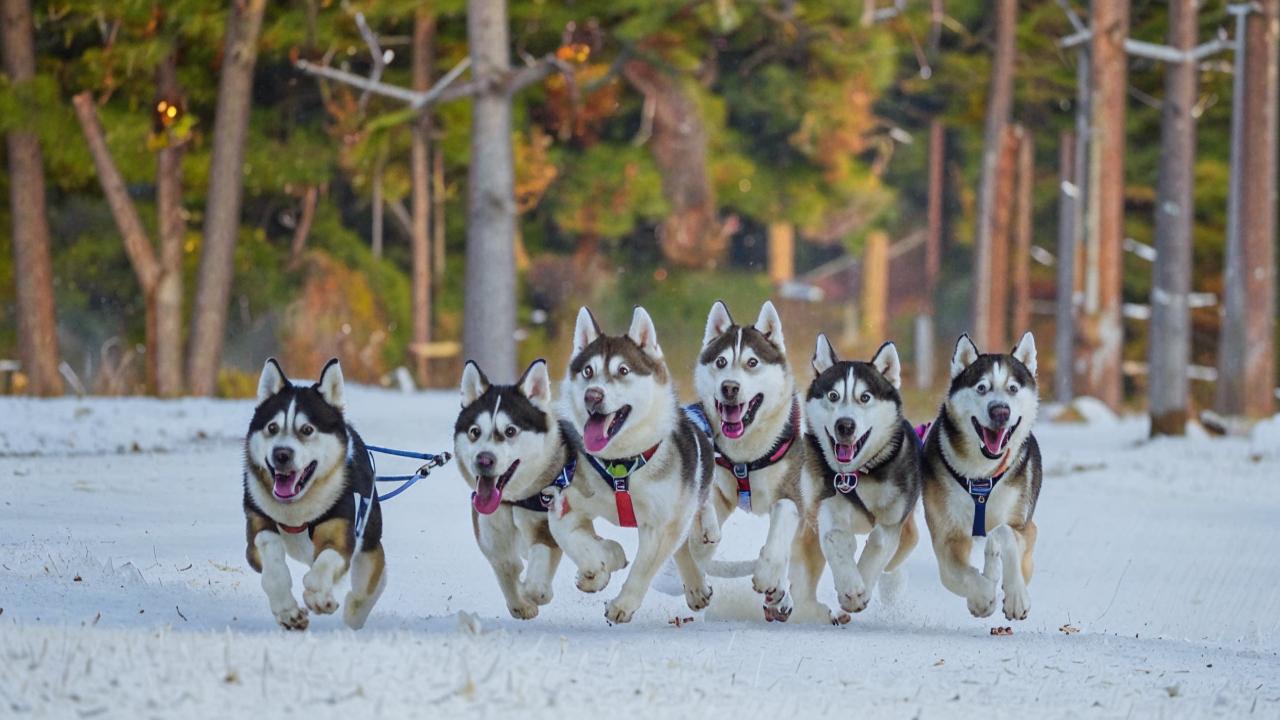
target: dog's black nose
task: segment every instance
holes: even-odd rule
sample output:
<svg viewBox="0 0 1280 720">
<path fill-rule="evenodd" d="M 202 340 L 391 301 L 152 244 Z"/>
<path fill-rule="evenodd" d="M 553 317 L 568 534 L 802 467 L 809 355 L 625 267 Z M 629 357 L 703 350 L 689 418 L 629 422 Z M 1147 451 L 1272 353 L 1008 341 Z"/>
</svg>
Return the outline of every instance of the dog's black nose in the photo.
<svg viewBox="0 0 1280 720">
<path fill-rule="evenodd" d="M 480 471 L 485 472 L 493 469 L 496 465 L 496 456 L 491 452 L 486 451 L 478 453 L 475 459 L 476 466 Z"/>
<path fill-rule="evenodd" d="M 1008 423 L 1011 413 L 1010 407 L 1007 403 L 999 402 L 994 402 L 989 405 L 988 409 L 989 417 L 996 428 L 1002 428 Z"/>
<path fill-rule="evenodd" d="M 603 389 L 596 387 L 591 387 L 586 390 L 584 394 L 584 403 L 588 412 L 593 412 L 598 406 L 604 402 L 605 396 Z"/>
<path fill-rule="evenodd" d="M 272 450 L 272 462 L 278 467 L 286 467 L 292 463 L 294 456 L 294 451 L 287 447 L 277 447 Z"/>
<path fill-rule="evenodd" d="M 836 421 L 835 426 L 836 434 L 841 438 L 848 438 L 853 436 L 856 428 L 856 424 L 851 418 L 841 418 Z"/>
<path fill-rule="evenodd" d="M 740 389 L 739 383 L 732 381 L 724 381 L 721 385 L 721 393 L 723 398 L 726 402 L 733 403 L 737 401 Z"/>
</svg>

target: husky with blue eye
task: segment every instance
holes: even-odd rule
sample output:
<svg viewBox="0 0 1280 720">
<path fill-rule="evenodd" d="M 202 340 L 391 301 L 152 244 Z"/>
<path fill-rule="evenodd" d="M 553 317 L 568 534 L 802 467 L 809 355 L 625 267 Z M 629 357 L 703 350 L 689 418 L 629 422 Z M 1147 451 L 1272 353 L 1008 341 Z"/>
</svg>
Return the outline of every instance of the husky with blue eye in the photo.
<svg viewBox="0 0 1280 720">
<path fill-rule="evenodd" d="M 565 423 L 556 421 L 551 411 L 551 389 L 545 361 L 535 361 L 514 385 L 493 385 L 473 360 L 466 363 L 461 382 L 462 409 L 455 425 L 455 453 L 462 476 L 473 490 L 472 501 L 473 527 L 478 545 L 493 568 L 513 618 L 532 619 L 552 598 L 552 582 L 562 554 L 548 527 L 548 511 L 552 498 L 545 490 L 572 483 L 578 463 L 579 449 L 576 433 Z"/>
<path fill-rule="evenodd" d="M 812 362 L 816 375 L 807 392 L 805 409 L 810 431 L 805 437 L 810 449 L 807 477 L 818 504 L 818 523 L 822 549 L 832 573 L 840 605 L 845 611 L 857 613 L 865 609 L 883 572 L 896 570 L 911 552 L 918 539 L 913 513 L 920 497 L 922 481 L 919 440 L 904 416 L 899 390 L 902 371 L 894 343 L 885 343 L 870 362 L 840 361 L 825 335 L 818 335 Z M 856 558 L 857 534 L 868 534 L 861 558 Z"/>
<path fill-rule="evenodd" d="M 972 615 L 985 618 L 995 612 L 998 580 L 1004 592 L 1003 611 L 1008 620 L 1026 619 L 1029 609 L 1028 583 L 1033 571 L 1032 555 L 1038 531 L 1033 519 L 1042 480 L 1041 454 L 1032 430 L 1038 413 L 1037 354 L 1033 336 L 1028 331 L 1010 354 L 981 353 L 966 334 L 958 340 L 951 363 L 951 384 L 939 415 L 928 432 L 924 450 L 924 507 L 942 582 L 947 589 L 966 599 Z M 974 537 L 986 537 L 982 573 L 970 565 L 970 553 Z"/>
<path fill-rule="evenodd" d="M 609 623 L 629 623 L 660 568 L 673 554 L 690 609 L 701 610 L 709 603 L 712 590 L 684 542 L 694 516 L 710 496 L 713 455 L 709 439 L 677 405 L 672 380 L 651 319 L 645 309 L 637 307 L 626 335 L 604 335 L 589 310 L 581 308 L 575 327 L 572 356 L 562 391 L 563 413 L 582 438 L 586 467 L 580 467 L 574 482 L 559 491 L 549 519 L 553 536 L 578 567 L 577 586 L 585 592 L 597 592 L 606 587 L 612 574 L 628 564 L 620 544 L 596 536 L 594 518 L 639 530 L 637 554 L 619 595 L 605 608 Z"/>
<path fill-rule="evenodd" d="M 382 516 L 374 488 L 374 471 L 363 440 L 344 418 L 344 379 L 337 359 L 328 361 L 315 384 L 298 385 L 290 382 L 274 358 L 266 362 L 259 381 L 258 402 L 246 437 L 243 505 L 247 529 L 247 561 L 262 577 L 262 586 L 278 624 L 288 629 L 301 630 L 309 626 L 308 611 L 327 615 L 339 608 L 333 593 L 335 585 L 350 571 L 350 589 L 344 600 L 344 622 L 354 630 L 362 627 L 385 586 L 385 556 L 381 542 Z M 300 608 L 294 596 L 287 556 L 310 566 L 303 578 L 305 607 Z"/>
</svg>

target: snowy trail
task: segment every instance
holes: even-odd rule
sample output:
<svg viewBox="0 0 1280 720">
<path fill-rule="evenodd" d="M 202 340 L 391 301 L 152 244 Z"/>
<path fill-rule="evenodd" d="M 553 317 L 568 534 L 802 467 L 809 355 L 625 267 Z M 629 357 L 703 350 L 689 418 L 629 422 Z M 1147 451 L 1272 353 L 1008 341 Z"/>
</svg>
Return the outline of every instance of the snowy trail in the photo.
<svg viewBox="0 0 1280 720">
<path fill-rule="evenodd" d="M 607 627 L 602 609 L 622 580 L 594 597 L 577 592 L 567 563 L 557 578 L 555 601 L 531 622 L 512 620 L 471 534 L 466 488 L 450 466 L 385 506 L 390 586 L 362 633 L 346 631 L 337 617 L 315 618 L 304 635 L 276 630 L 255 576 L 244 562 L 238 445 L 250 404 L 224 401 L 64 400 L 43 402 L 3 399 L 0 410 L 0 715 L 19 717 L 207 717 L 232 713 L 306 713 L 306 717 L 440 716 L 631 717 L 847 715 L 869 710 L 887 717 L 1135 716 L 1280 717 L 1280 571 L 1274 552 L 1280 545 L 1280 452 L 1241 440 L 1195 438 L 1146 442 L 1144 421 L 1038 428 L 1047 466 L 1029 621 L 977 620 L 941 586 L 927 538 L 906 563 L 907 580 L 889 604 L 880 597 L 847 628 L 764 624 L 747 581 L 718 581 L 712 607 L 692 624 L 673 628 L 668 619 L 692 616 L 681 600 L 651 592 L 631 626 Z M 449 449 L 456 399 L 453 393 L 406 395 L 362 388 L 351 390 L 352 419 L 371 442 L 430 450 Z M 728 559 L 754 558 L 765 531 L 760 520 L 734 515 L 721 553 Z M 1013 637 L 990 637 L 990 627 L 1014 624 Z M 609 529 L 608 533 L 634 550 L 630 533 Z M 829 603 L 834 595 L 828 578 L 819 591 Z"/>
</svg>

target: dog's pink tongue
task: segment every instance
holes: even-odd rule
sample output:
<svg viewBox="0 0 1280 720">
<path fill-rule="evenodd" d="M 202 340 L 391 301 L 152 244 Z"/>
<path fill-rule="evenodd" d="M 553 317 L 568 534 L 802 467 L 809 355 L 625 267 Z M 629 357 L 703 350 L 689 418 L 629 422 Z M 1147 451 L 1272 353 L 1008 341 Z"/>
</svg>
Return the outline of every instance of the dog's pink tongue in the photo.
<svg viewBox="0 0 1280 720">
<path fill-rule="evenodd" d="M 495 478 L 479 477 L 478 482 L 478 487 L 472 496 L 473 505 L 477 512 L 486 515 L 491 514 L 497 510 L 501 503 L 502 491 L 497 487 Z"/>
<path fill-rule="evenodd" d="M 982 427 L 982 437 L 983 443 L 987 451 L 993 455 L 997 454 L 1001 451 L 1004 439 L 1008 432 L 1007 428 L 997 430 L 985 427 Z"/>
<path fill-rule="evenodd" d="M 603 450 L 609 442 L 608 425 L 613 415 L 591 415 L 584 427 L 583 434 L 583 441 L 588 452 L 597 453 Z"/>
<path fill-rule="evenodd" d="M 745 424 L 742 422 L 731 422 L 727 420 L 722 422 L 721 429 L 724 436 L 728 438 L 735 439 L 739 438 L 745 433 Z"/>
<path fill-rule="evenodd" d="M 837 460 L 842 463 L 852 462 L 854 454 L 854 444 L 841 444 L 837 443 L 835 446 L 835 452 Z"/>
<path fill-rule="evenodd" d="M 293 497 L 296 493 L 296 481 L 298 477 L 297 471 L 284 474 L 276 474 L 274 477 L 274 483 L 273 490 L 276 497 L 284 499 Z"/>
</svg>

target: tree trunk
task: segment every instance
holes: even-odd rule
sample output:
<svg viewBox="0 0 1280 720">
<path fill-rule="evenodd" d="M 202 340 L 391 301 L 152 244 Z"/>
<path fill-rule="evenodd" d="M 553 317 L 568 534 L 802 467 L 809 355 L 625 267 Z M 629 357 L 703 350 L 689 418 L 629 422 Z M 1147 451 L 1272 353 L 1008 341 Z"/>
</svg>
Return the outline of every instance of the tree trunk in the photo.
<svg viewBox="0 0 1280 720">
<path fill-rule="evenodd" d="M 1017 0 L 996 0 L 995 17 L 995 44 L 986 117 L 975 238 L 973 309 L 973 335 L 982 349 L 994 348 L 996 328 L 991 327 L 995 313 L 990 301 L 996 285 L 1003 287 L 1004 279 L 993 274 L 996 199 L 1000 153 L 1011 109 L 1013 96 L 1012 87 L 1014 68 Z"/>
<path fill-rule="evenodd" d="M 444 173 L 444 158 L 443 149 L 438 143 L 432 153 L 431 211 L 432 237 L 432 271 L 433 287 L 438 287 L 443 278 L 446 262 L 445 188 Z"/>
<path fill-rule="evenodd" d="M 1058 233 L 1056 279 L 1054 396 L 1059 403 L 1069 403 L 1073 397 L 1075 362 L 1076 284 L 1078 247 L 1076 226 L 1077 208 L 1081 200 L 1080 189 L 1076 184 L 1077 175 L 1075 166 L 1077 137 L 1069 131 L 1061 134 L 1059 161 L 1060 184 L 1058 212 Z"/>
<path fill-rule="evenodd" d="M 301 266 L 303 255 L 313 222 L 318 203 L 319 187 L 315 185 L 307 185 L 304 191 L 299 215 L 290 244 L 290 258 L 288 266 L 288 271 L 295 271 Z"/>
<path fill-rule="evenodd" d="M 1277 183 L 1277 114 L 1280 68 L 1280 0 L 1267 0 L 1247 19 L 1244 65 L 1242 114 L 1239 131 L 1243 144 L 1238 175 L 1238 247 L 1234 253 L 1228 250 L 1222 332 L 1219 347 L 1216 408 L 1221 414 L 1257 418 L 1272 414 L 1274 405 L 1275 369 L 1275 263 Z"/>
<path fill-rule="evenodd" d="M 11 213 L 13 226 L 12 239 L 18 324 L 17 333 L 22 368 L 28 378 L 28 391 L 35 395 L 49 396 L 62 394 L 62 381 L 58 371 L 59 358 L 50 249 L 50 235 L 46 213 L 44 168 L 39 138 L 33 131 L 22 129 L 6 133 Z M 32 18 L 29 0 L 4 0 L 0 7 L 4 69 L 12 90 L 19 91 L 34 78 L 35 62 Z"/>
<path fill-rule="evenodd" d="M 128 194 L 126 185 L 113 160 L 97 116 L 95 103 L 91 91 L 85 91 L 73 97 L 72 104 L 86 140 L 103 191 L 122 239 L 124 249 L 136 276 L 144 298 L 146 321 L 146 385 L 151 392 L 158 392 L 157 370 L 159 319 L 157 311 L 156 294 L 162 271 L 160 264 L 134 203 Z"/>
<path fill-rule="evenodd" d="M 1124 47 L 1129 27 L 1129 3 L 1096 0 L 1089 6 L 1092 26 L 1090 108 L 1092 117 L 1089 142 L 1088 197 L 1085 227 L 1085 249 L 1084 306 L 1080 326 L 1082 348 L 1087 364 L 1083 390 L 1117 410 L 1122 400 L 1121 354 L 1124 337 L 1121 310 L 1123 252 L 1125 121 L 1127 94 L 1127 60 Z"/>
<path fill-rule="evenodd" d="M 1149 411 L 1152 435 L 1184 435 L 1188 413 L 1188 370 L 1191 336 L 1188 296 L 1191 288 L 1192 232 L 1194 213 L 1194 165 L 1196 150 L 1194 107 L 1197 100 L 1197 65 L 1191 62 L 1165 64 L 1165 89 L 1162 113 L 1162 132 L 1155 220 L 1156 248 L 1150 304 L 1152 313 L 1149 329 L 1148 378 Z M 1186 52 L 1196 47 L 1198 33 L 1198 0 L 1172 0 L 1169 10 L 1168 45 Z"/>
<path fill-rule="evenodd" d="M 776 286 L 794 279 L 795 235 L 794 225 L 787 222 L 775 222 L 769 224 L 767 240 L 768 248 L 768 265 L 767 269 L 771 282 Z"/>
<path fill-rule="evenodd" d="M 934 375 L 936 336 L 935 325 L 937 284 L 940 266 L 943 225 L 945 165 L 945 128 L 941 120 L 935 118 L 930 122 L 928 163 L 927 227 L 925 241 L 924 296 L 922 311 L 916 322 L 916 383 L 918 388 L 925 389 L 932 387 Z"/>
<path fill-rule="evenodd" d="M 1033 227 L 1034 199 L 1034 138 L 1023 126 L 1018 126 L 1015 218 L 1012 227 L 1013 234 L 1012 261 L 1013 294 L 1012 307 L 1012 337 L 1017 338 L 1031 329 L 1031 296 L 1030 287 L 1031 251 Z"/>
<path fill-rule="evenodd" d="M 877 230 L 869 233 L 863 256 L 862 309 L 861 307 L 863 344 L 870 348 L 876 347 L 887 340 L 887 317 L 889 286 L 889 241 L 886 233 Z"/>
<path fill-rule="evenodd" d="M 207 396 L 215 393 L 225 337 L 228 307 L 234 272 L 234 252 L 239 229 L 243 184 L 243 166 L 258 42 L 266 0 L 231 0 L 227 26 L 215 120 L 202 252 L 192 320 L 188 373 L 189 389 L 192 394 Z"/>
<path fill-rule="evenodd" d="M 987 304 L 989 315 L 987 322 L 987 336 L 982 347 L 994 352 L 1009 347 L 1008 326 L 1009 308 L 1012 286 L 1010 279 L 1010 260 L 1015 190 L 1017 152 L 1018 140 L 1013 126 L 1006 126 L 1000 146 L 993 196 L 993 214 L 991 231 L 989 272 L 992 280 L 987 287 L 988 295 Z"/>
<path fill-rule="evenodd" d="M 512 107 L 505 81 L 510 72 L 506 0 L 468 0 L 467 24 L 472 74 L 478 87 L 472 111 L 466 253 L 463 356 L 481 363 L 490 378 L 502 384 L 516 379 L 516 302 L 514 165 L 512 147 Z"/>
<path fill-rule="evenodd" d="M 416 380 L 421 387 L 428 382 L 428 362 L 424 351 L 431 338 L 431 294 L 432 280 L 430 254 L 431 184 L 432 180 L 430 171 L 432 114 L 429 110 L 422 113 L 412 127 L 411 166 L 412 248 L 412 351 Z M 413 90 L 428 90 L 432 84 L 434 45 L 436 21 L 435 15 L 421 8 L 415 18 L 413 38 L 412 76 Z"/>
<path fill-rule="evenodd" d="M 183 387 L 183 267 L 185 224 L 182 205 L 182 161 L 186 140 L 166 131 L 166 144 L 157 155 L 156 200 L 158 221 L 160 276 L 155 293 L 156 319 L 155 365 L 156 369 L 156 393 L 164 398 L 181 395 Z M 176 55 L 172 53 L 157 68 L 157 95 L 185 111 L 185 99 L 177 79 Z"/>
<path fill-rule="evenodd" d="M 371 254 L 375 260 L 382 260 L 384 247 L 384 213 L 383 180 L 384 162 L 380 159 L 376 164 L 372 178 L 371 199 Z"/>
<path fill-rule="evenodd" d="M 643 60 L 633 58 L 623 65 L 623 74 L 653 105 L 653 131 L 650 143 L 655 162 L 662 177 L 663 193 L 670 207 L 659 233 L 660 246 L 665 258 L 674 265 L 692 268 L 716 267 L 724 261 L 728 248 L 728 240 L 717 219 L 714 193 L 707 170 L 707 134 L 698 106 L 681 85 L 680 79 Z"/>
</svg>

